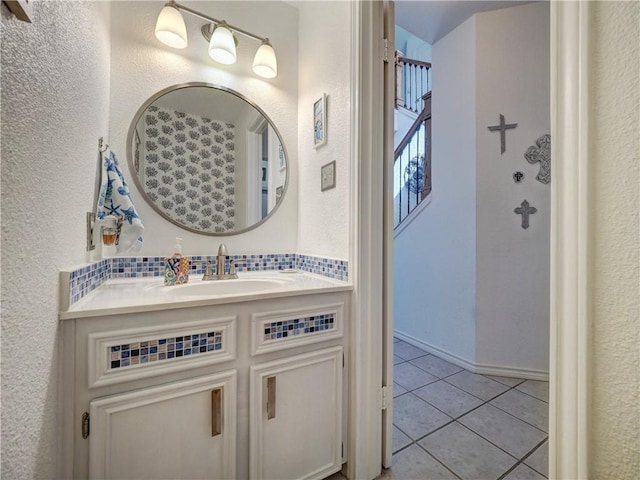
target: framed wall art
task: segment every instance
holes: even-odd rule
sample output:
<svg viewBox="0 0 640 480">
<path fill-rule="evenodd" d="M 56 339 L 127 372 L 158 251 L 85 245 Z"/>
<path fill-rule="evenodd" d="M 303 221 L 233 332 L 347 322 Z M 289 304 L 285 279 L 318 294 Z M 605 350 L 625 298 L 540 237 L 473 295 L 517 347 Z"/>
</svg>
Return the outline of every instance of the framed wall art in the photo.
<svg viewBox="0 0 640 480">
<path fill-rule="evenodd" d="M 12 13 L 16 16 L 19 20 L 31 23 L 33 16 L 33 0 L 4 0 L 4 2 Z"/>
<path fill-rule="evenodd" d="M 326 144 L 327 143 L 327 116 L 326 112 L 327 102 L 327 96 L 323 93 L 322 97 L 317 100 L 313 105 L 313 115 L 314 149 Z"/>
</svg>

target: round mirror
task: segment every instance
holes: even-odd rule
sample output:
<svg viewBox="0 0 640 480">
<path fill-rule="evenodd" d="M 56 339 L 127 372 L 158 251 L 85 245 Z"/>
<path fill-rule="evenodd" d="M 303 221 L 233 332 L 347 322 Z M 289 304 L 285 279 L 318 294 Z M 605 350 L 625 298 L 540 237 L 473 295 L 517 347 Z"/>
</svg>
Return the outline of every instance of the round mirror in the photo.
<svg viewBox="0 0 640 480">
<path fill-rule="evenodd" d="M 163 217 L 186 230 L 207 235 L 232 235 L 257 227 L 275 211 L 284 197 L 288 182 L 286 150 L 277 129 L 263 111 L 240 94 L 227 88 L 203 83 L 188 83 L 167 88 L 159 92 L 146 101 L 138 111 L 130 127 L 127 143 L 127 151 L 130 171 L 138 188 L 148 203 Z"/>
</svg>

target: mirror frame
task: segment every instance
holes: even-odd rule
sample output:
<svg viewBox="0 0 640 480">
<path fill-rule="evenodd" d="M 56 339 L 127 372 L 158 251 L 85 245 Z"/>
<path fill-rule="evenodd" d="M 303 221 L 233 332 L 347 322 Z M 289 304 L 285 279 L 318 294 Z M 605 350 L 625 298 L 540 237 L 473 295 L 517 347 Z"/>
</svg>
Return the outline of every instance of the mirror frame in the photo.
<svg viewBox="0 0 640 480">
<path fill-rule="evenodd" d="M 289 155 L 281 134 L 271 119 L 260 107 L 240 93 L 224 86 L 203 82 L 188 82 L 167 87 L 154 94 L 142 104 L 135 114 L 128 131 L 126 148 L 127 160 L 129 171 L 139 192 L 149 206 L 164 219 L 184 230 L 203 235 L 212 236 L 230 236 L 244 233 L 259 227 L 275 213 L 283 202 L 287 192 L 291 173 Z M 137 175 L 134 174 L 135 168 L 132 148 L 135 130 L 138 122 L 145 111 L 159 98 L 170 92 L 191 87 L 205 87 L 223 91 L 236 96 L 247 103 L 259 112 L 274 130 L 284 151 L 287 173 L 281 199 L 266 216 L 259 221 L 245 228 L 228 232 L 203 232 L 177 222 L 162 211 L 147 195 Z"/>
</svg>

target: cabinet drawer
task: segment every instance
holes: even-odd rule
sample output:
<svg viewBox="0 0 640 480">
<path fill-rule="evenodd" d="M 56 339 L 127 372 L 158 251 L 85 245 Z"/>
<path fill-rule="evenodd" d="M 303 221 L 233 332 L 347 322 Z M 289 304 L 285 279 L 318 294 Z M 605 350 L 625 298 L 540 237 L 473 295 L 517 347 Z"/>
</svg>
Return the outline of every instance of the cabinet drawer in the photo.
<svg viewBox="0 0 640 480">
<path fill-rule="evenodd" d="M 94 388 L 208 365 L 233 360 L 236 356 L 236 316 L 182 323 L 178 327 L 174 324 L 167 326 L 157 326 L 134 329 L 125 329 L 106 332 L 88 334 L 88 387 Z"/>
<path fill-rule="evenodd" d="M 257 355 L 342 337 L 344 330 L 344 303 L 335 303 L 287 310 L 252 313 L 251 355 Z"/>
</svg>

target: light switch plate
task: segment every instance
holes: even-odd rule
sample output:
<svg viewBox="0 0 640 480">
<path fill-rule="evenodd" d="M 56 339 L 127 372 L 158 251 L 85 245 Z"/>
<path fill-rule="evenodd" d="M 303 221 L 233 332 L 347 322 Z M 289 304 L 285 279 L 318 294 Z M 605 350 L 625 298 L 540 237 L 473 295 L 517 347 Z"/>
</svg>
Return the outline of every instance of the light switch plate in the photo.
<svg viewBox="0 0 640 480">
<path fill-rule="evenodd" d="M 336 187 L 336 161 L 333 161 L 321 167 L 321 191 L 324 191 Z"/>
</svg>

